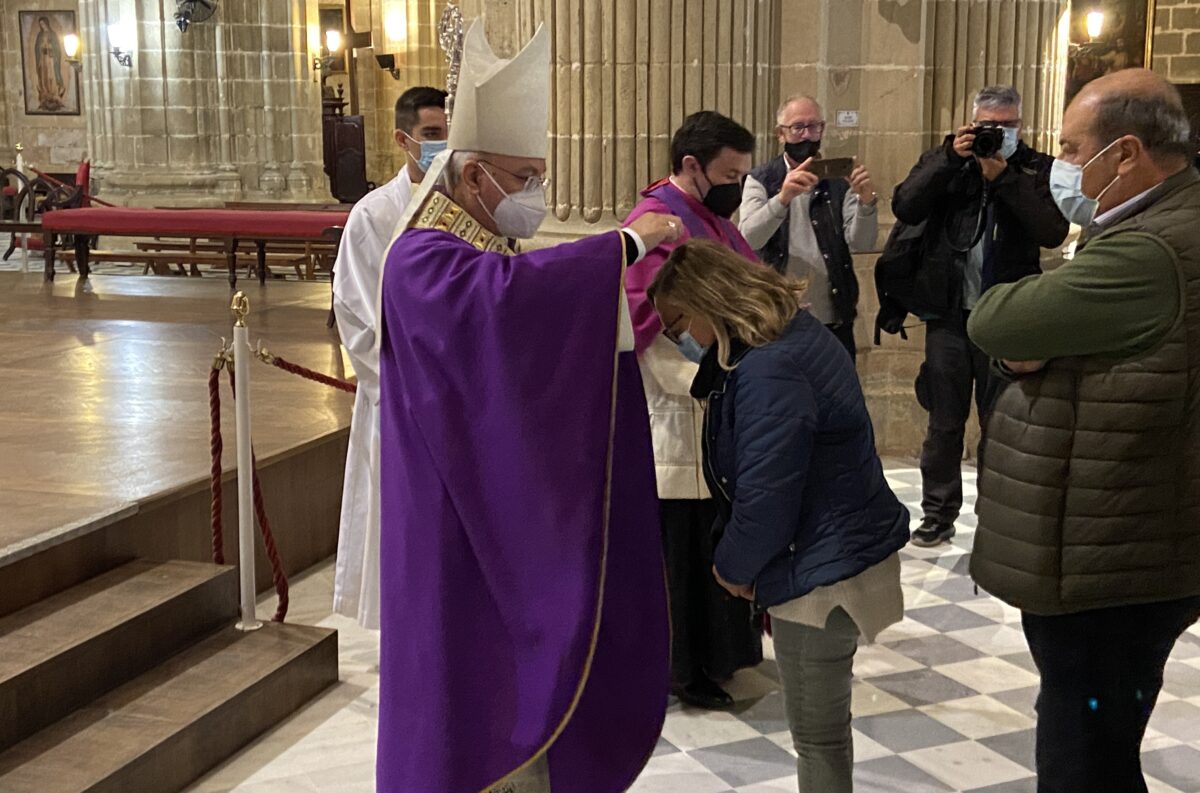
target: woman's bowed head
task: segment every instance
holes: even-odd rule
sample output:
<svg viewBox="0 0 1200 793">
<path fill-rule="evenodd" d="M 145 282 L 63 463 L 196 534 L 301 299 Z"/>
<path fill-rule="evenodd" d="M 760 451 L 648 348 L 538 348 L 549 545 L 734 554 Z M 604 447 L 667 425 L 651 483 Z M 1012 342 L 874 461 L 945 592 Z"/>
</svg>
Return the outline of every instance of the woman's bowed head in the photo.
<svg viewBox="0 0 1200 793">
<path fill-rule="evenodd" d="M 674 249 L 646 293 L 662 321 L 665 337 L 682 348 L 696 348 L 706 354 L 713 344 L 717 344 L 717 362 L 727 371 L 737 364 L 731 360 L 732 339 L 750 347 L 760 347 L 778 339 L 799 310 L 805 307 L 802 298 L 807 285 L 803 281 L 783 275 L 768 267 L 752 262 L 728 248 L 706 239 L 694 239 Z"/>
</svg>

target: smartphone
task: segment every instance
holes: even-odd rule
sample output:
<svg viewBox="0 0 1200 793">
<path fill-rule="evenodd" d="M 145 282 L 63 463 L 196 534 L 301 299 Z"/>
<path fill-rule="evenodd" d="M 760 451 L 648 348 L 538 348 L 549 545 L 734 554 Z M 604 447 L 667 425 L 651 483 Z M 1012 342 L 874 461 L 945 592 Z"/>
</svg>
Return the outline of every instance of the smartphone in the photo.
<svg viewBox="0 0 1200 793">
<path fill-rule="evenodd" d="M 835 158 L 815 160 L 810 164 L 809 169 L 812 173 L 823 179 L 849 178 L 854 168 L 854 158 L 844 157 L 842 158 Z"/>
</svg>

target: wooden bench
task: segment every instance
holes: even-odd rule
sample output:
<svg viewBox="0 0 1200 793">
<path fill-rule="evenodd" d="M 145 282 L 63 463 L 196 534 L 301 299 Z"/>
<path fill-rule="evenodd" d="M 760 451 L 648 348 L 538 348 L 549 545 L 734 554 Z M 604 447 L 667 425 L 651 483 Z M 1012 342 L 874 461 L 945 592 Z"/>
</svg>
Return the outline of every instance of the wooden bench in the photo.
<svg viewBox="0 0 1200 793">
<path fill-rule="evenodd" d="M 285 211 L 264 212 L 223 209 L 172 209 L 90 208 L 60 210 L 48 213 L 43 217 L 42 226 L 45 242 L 45 279 L 53 281 L 57 239 L 62 235 L 74 235 L 75 261 L 81 278 L 88 278 L 91 239 L 98 236 L 166 239 L 219 241 L 223 248 L 231 288 L 236 286 L 239 243 L 253 242 L 257 255 L 257 270 L 260 283 L 266 283 L 267 244 L 332 244 L 338 239 L 349 212 Z"/>
<path fill-rule="evenodd" d="M 185 267 L 190 265 L 190 274 L 197 276 L 201 275 L 197 265 L 210 265 L 223 268 L 228 267 L 228 258 L 223 250 L 189 252 L 185 250 L 174 252 L 169 251 L 101 250 L 93 249 L 88 252 L 88 264 L 99 262 L 110 262 L 136 264 L 143 264 L 143 274 L 147 274 L 153 266 L 157 275 L 171 271 L 172 265 L 176 266 L 180 274 L 187 275 L 189 271 Z M 281 266 L 294 268 L 299 276 L 306 265 L 306 258 L 282 253 L 267 253 L 267 261 Z M 238 266 L 246 268 L 248 274 L 254 274 L 258 265 L 258 258 L 248 253 L 238 253 Z M 75 262 L 76 254 L 73 249 L 58 251 L 57 256 L 70 266 Z M 269 263 L 266 271 L 270 275 Z"/>
<path fill-rule="evenodd" d="M 294 267 L 298 277 L 305 280 L 315 280 L 317 271 L 321 269 L 331 272 L 338 248 L 332 243 L 299 243 L 276 242 L 267 244 L 267 275 L 270 276 L 270 262 L 284 253 L 291 258 L 284 264 Z M 177 251 L 186 254 L 223 254 L 224 248 L 223 243 L 196 239 L 183 242 L 157 240 L 135 242 L 135 247 L 140 252 L 159 252 L 167 265 L 181 261 L 183 257 L 168 255 Z M 191 268 L 193 276 L 200 274 L 195 265 L 205 262 L 195 262 Z M 147 261 L 145 272 L 157 262 Z"/>
</svg>

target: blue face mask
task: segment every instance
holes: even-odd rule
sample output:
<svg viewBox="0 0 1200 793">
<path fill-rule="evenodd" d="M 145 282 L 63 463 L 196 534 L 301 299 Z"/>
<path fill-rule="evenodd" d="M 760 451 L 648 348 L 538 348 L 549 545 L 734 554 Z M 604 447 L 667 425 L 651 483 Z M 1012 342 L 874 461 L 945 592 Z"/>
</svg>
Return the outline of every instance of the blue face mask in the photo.
<svg viewBox="0 0 1200 793">
<path fill-rule="evenodd" d="M 1010 159 L 1017 151 L 1019 138 L 1019 129 L 1014 127 L 1004 127 L 1004 140 L 1000 152 L 1001 156 L 1006 160 Z"/>
<path fill-rule="evenodd" d="M 680 339 L 677 345 L 678 349 L 685 358 L 694 363 L 699 364 L 708 353 L 709 348 L 701 345 L 694 339 L 688 331 L 684 331 L 680 336 Z"/>
<path fill-rule="evenodd" d="M 417 141 L 410 136 L 404 134 L 414 143 L 419 143 L 421 154 L 419 158 L 414 158 L 419 169 L 423 172 L 427 172 L 438 154 L 446 149 L 448 145 L 448 140 L 432 141 Z"/>
</svg>

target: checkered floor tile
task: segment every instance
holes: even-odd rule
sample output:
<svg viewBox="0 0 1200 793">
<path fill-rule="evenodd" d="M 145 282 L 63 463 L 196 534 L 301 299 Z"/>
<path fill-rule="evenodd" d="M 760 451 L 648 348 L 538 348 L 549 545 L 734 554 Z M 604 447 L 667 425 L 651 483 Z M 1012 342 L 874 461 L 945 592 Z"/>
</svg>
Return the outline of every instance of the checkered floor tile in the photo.
<svg viewBox="0 0 1200 793">
<path fill-rule="evenodd" d="M 964 468 L 965 507 L 952 545 L 933 549 L 907 548 L 902 554 L 907 617 L 882 635 L 875 645 L 861 647 L 856 658 L 853 696 L 856 793 L 1033 793 L 1034 704 L 1038 681 L 1020 626 L 1018 612 L 975 589 L 966 571 L 974 534 L 975 471 Z M 711 713 L 672 705 L 658 750 L 633 792 L 644 793 L 796 793 L 795 762 L 773 660 L 755 669 L 742 671 L 727 688 L 739 703 L 731 713 Z M 1152 793 L 1200 793 L 1200 628 L 1194 628 L 1179 643 L 1169 663 L 1164 690 L 1143 746 L 1143 760 Z M 891 486 L 917 519 L 920 515 L 920 472 L 914 469 L 889 467 L 886 473 Z"/>
</svg>

